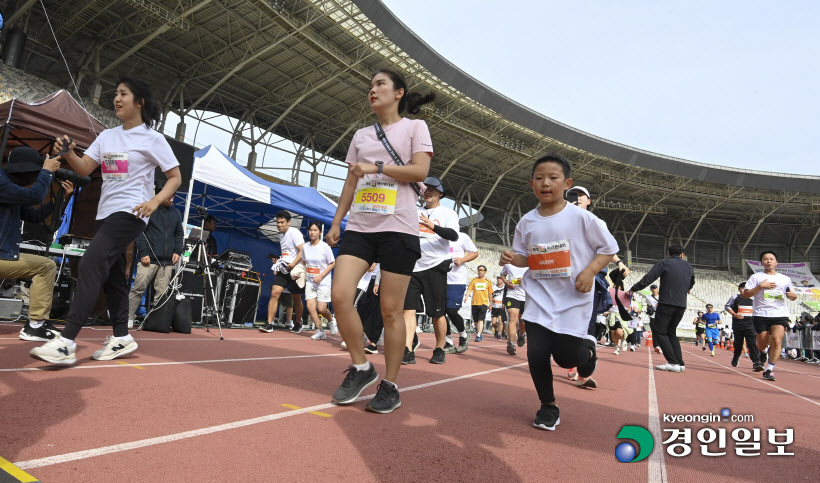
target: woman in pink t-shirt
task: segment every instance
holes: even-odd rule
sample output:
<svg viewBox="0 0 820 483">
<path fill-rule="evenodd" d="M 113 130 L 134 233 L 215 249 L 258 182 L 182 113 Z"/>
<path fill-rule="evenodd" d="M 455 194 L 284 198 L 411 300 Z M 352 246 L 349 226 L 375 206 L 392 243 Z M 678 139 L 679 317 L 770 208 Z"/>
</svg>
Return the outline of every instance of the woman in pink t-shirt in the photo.
<svg viewBox="0 0 820 483">
<path fill-rule="evenodd" d="M 378 124 L 360 129 L 353 135 L 346 161 L 350 166 L 334 219 L 326 237 L 327 244 L 334 246 L 339 242 L 341 222 L 345 215 L 350 212 L 344 237 L 337 256 L 331 294 L 339 327 L 353 362 L 344 381 L 334 394 L 333 401 L 337 404 L 352 404 L 363 390 L 377 381 L 380 376 L 366 357 L 361 335 L 363 331 L 361 320 L 353 304 L 357 284 L 372 263 L 379 263 L 381 270 L 380 299 L 385 329 L 384 348 L 386 375 L 379 385 L 377 394 L 367 405 L 368 410 L 387 414 L 401 405 L 396 382 L 405 346 L 405 329 L 403 315 L 404 300 L 415 262 L 420 256 L 419 227 L 416 205 L 418 185 L 427 178 L 433 148 L 426 122 L 402 117 L 403 113 L 418 114 L 421 105 L 433 101 L 434 95 L 409 92 L 404 77 L 392 69 L 382 69 L 371 78 L 368 98 L 371 108 L 378 118 Z M 380 127 L 386 140 L 381 139 Z"/>
</svg>

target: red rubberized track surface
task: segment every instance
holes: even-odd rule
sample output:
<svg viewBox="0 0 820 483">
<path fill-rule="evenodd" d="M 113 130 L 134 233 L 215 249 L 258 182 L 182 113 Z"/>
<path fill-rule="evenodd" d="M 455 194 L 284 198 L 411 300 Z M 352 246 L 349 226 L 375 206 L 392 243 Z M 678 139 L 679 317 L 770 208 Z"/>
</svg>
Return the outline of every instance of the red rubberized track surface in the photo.
<svg viewBox="0 0 820 483">
<path fill-rule="evenodd" d="M 148 481 L 495 481 L 701 481 L 711 478 L 732 481 L 815 480 L 820 470 L 820 367 L 785 361 L 778 363 L 775 383 L 764 382 L 745 358 L 737 369 L 730 367 L 730 352 L 719 348 L 715 358 L 688 343 L 685 347 L 686 373 L 653 372 L 655 391 L 650 391 L 650 367 L 664 361 L 645 347 L 615 357 L 611 348 L 599 348 L 598 390 L 579 389 L 566 379 L 566 371 L 553 365 L 557 402 L 561 411 L 561 424 L 555 432 L 540 431 L 530 426 L 539 404 L 526 366 L 525 347 L 515 358 L 506 354 L 504 343 L 489 336 L 462 355 L 448 355 L 446 365 L 428 364 L 434 337 L 422 333 L 417 365 L 402 367 L 399 382 L 403 407 L 388 416 L 364 412 L 365 401 L 345 408 L 327 404 L 350 361 L 337 336 L 326 341 L 310 341 L 310 333 L 294 334 L 278 331 L 270 335 L 248 330 L 225 330 L 226 341 L 218 341 L 217 333 L 196 329 L 189 335 L 135 332 L 140 350 L 119 360 L 102 362 L 89 359 L 111 329 L 86 327 L 79 341 L 78 364 L 72 369 L 56 369 L 28 357 L 28 350 L 37 344 L 16 339 L 20 324 L 0 324 L 0 455 L 43 482 Z M 666 455 L 658 433 L 652 457 L 640 462 L 625 464 L 615 459 L 616 435 L 625 424 L 650 428 L 650 406 L 656 401 L 660 415 L 718 413 L 723 408 L 756 417 L 753 424 L 718 424 L 711 427 L 761 427 L 763 456 L 744 458 L 734 456 L 731 437 L 724 457 L 702 457 L 694 433 L 704 425 L 697 423 L 671 424 L 661 422 L 660 428 L 691 427 L 693 431 L 692 455 L 679 459 Z M 795 428 L 794 457 L 767 457 L 766 428 Z M 369 356 L 383 375 L 383 356 Z M 375 384 L 362 395 L 374 394 Z"/>
</svg>

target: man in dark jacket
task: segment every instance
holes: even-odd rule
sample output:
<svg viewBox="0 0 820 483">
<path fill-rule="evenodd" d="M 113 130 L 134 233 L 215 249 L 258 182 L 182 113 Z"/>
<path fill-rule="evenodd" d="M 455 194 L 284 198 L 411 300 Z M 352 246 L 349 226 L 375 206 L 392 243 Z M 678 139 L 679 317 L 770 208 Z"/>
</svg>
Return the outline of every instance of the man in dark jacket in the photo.
<svg viewBox="0 0 820 483">
<path fill-rule="evenodd" d="M 50 316 L 56 272 L 56 265 L 50 258 L 20 252 L 21 221 L 39 222 L 48 217 L 55 209 L 50 201 L 39 208 L 33 208 L 42 202 L 53 181 L 53 174 L 60 166 L 59 157 L 42 159 L 37 151 L 28 147 L 19 147 L 10 151 L 7 164 L 4 169 L 0 169 L 0 279 L 31 278 L 32 283 L 30 291 L 29 322 L 24 326 L 19 335 L 20 339 L 31 341 L 47 341 L 60 333 L 45 320 Z M 73 185 L 67 181 L 61 182 L 68 196 L 73 190 Z"/>
<path fill-rule="evenodd" d="M 687 296 L 695 282 L 694 269 L 684 258 L 684 251 L 682 245 L 674 244 L 669 247 L 668 252 L 669 257 L 656 263 L 644 277 L 630 288 L 631 294 L 643 289 L 660 277 L 659 301 L 655 314 L 653 330 L 653 344 L 661 346 L 662 354 L 667 359 L 667 364 L 656 366 L 656 369 L 671 372 L 683 372 L 685 368 L 679 340 L 676 331 L 687 305 Z"/>
<path fill-rule="evenodd" d="M 136 311 L 139 306 L 142 296 L 151 280 L 154 279 L 154 304 L 156 304 L 167 289 L 174 266 L 178 261 L 183 251 L 183 242 L 184 234 L 181 214 L 172 204 L 172 198 L 163 202 L 156 211 L 151 214 L 149 221 L 143 233 L 136 239 L 135 244 L 139 263 L 137 267 L 137 274 L 132 288 L 129 294 L 129 328 L 133 327 Z"/>
</svg>

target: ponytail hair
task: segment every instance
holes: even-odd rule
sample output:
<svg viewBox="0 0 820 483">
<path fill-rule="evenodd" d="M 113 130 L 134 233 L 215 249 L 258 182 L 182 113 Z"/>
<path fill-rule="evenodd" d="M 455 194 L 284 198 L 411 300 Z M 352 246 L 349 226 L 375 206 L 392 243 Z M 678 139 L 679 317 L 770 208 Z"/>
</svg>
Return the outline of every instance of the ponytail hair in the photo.
<svg viewBox="0 0 820 483">
<path fill-rule="evenodd" d="M 422 105 L 433 102 L 436 96 L 431 92 L 424 94 L 417 92 L 411 92 L 408 90 L 407 83 L 403 75 L 396 70 L 389 68 L 382 68 L 374 74 L 383 73 L 389 77 L 393 82 L 395 90 L 404 89 L 404 94 L 400 100 L 398 108 L 399 114 L 403 114 L 408 113 L 414 115 L 419 113 Z"/>
<path fill-rule="evenodd" d="M 135 77 L 126 76 L 120 75 L 116 81 L 116 85 L 124 84 L 132 93 L 136 103 L 142 103 L 141 110 L 141 115 L 143 123 L 150 128 L 161 122 L 162 116 L 162 110 L 159 103 L 154 99 L 151 87 L 145 82 Z"/>
</svg>

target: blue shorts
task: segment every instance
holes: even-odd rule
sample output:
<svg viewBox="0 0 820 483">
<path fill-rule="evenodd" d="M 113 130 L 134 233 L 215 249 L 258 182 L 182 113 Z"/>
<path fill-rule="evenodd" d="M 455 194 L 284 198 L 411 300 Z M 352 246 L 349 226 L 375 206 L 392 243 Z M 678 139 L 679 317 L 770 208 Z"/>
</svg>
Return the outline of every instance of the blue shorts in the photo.
<svg viewBox="0 0 820 483">
<path fill-rule="evenodd" d="M 466 285 L 451 285 L 447 284 L 447 293 L 446 308 L 448 309 L 461 307 L 466 289 Z"/>
<path fill-rule="evenodd" d="M 719 339 L 720 329 L 716 328 L 712 329 L 713 328 L 706 328 L 705 331 L 705 335 L 707 339 L 711 339 L 714 341 L 718 341 Z"/>
</svg>

